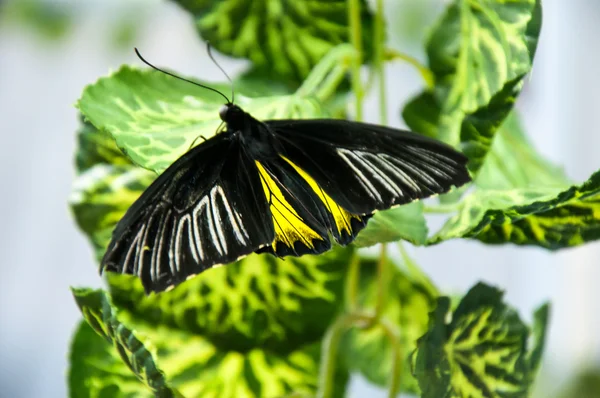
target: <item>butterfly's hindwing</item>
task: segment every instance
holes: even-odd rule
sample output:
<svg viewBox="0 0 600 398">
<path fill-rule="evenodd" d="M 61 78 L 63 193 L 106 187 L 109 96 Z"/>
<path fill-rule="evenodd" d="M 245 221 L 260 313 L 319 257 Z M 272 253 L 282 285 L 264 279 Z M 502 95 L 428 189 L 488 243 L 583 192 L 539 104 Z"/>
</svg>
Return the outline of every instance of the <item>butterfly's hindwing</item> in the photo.
<svg viewBox="0 0 600 398">
<path fill-rule="evenodd" d="M 315 196 L 301 179 L 291 170 L 285 168 L 283 162 L 269 161 L 255 161 L 260 175 L 262 188 L 270 210 L 273 221 L 275 236 L 270 248 L 264 249 L 279 256 L 292 255 L 297 256 L 310 253 L 314 254 L 323 252 L 329 249 L 331 245 L 328 235 L 325 215 Z"/>
<path fill-rule="evenodd" d="M 466 167 L 466 157 L 448 146 L 437 141 L 409 132 L 391 129 L 386 127 L 340 120 L 276 120 L 265 122 L 279 138 L 285 156 L 314 179 L 332 199 L 348 212 L 356 214 L 370 214 L 377 210 L 381 210 L 448 191 L 452 186 L 459 186 L 470 180 Z"/>
<path fill-rule="evenodd" d="M 338 243 L 345 245 L 349 244 L 360 230 L 364 228 L 369 217 L 368 215 L 359 215 L 351 213 L 343 208 L 325 192 L 321 186 L 309 175 L 302 169 L 284 156 L 281 158 L 291 166 L 308 185 L 313 196 L 316 195 L 316 200 L 326 220 L 328 228 Z"/>
<path fill-rule="evenodd" d="M 276 158 L 257 162 L 263 181 L 263 186 L 267 200 L 270 204 L 275 230 L 275 239 L 271 247 L 264 250 L 281 256 L 290 254 L 299 255 L 310 253 L 315 254 L 328 250 L 331 246 L 329 235 L 333 236 L 338 243 L 345 245 L 351 242 L 359 231 L 366 225 L 369 216 L 360 216 L 349 212 L 340 207 L 308 174 L 284 156 Z"/>
<path fill-rule="evenodd" d="M 264 195 L 256 189 L 261 183 L 257 167 L 237 142 L 223 139 L 220 145 L 212 145 L 206 148 L 200 146 L 189 152 L 172 165 L 148 188 L 132 209 L 136 211 L 131 217 L 125 216 L 115 230 L 115 234 L 102 262 L 106 270 L 138 275 L 147 290 L 161 291 L 207 269 L 219 264 L 226 264 L 252 252 L 260 247 L 271 244 L 274 238 L 272 221 Z"/>
</svg>

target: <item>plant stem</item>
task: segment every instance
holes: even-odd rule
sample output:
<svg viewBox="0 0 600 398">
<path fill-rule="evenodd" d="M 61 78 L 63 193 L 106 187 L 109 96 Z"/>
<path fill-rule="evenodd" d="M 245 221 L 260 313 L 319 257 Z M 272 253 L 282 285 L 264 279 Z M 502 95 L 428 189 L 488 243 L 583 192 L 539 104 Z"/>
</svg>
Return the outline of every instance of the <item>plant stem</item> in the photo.
<svg viewBox="0 0 600 398">
<path fill-rule="evenodd" d="M 396 398 L 400 392 L 401 384 L 401 379 L 403 363 L 403 359 L 399 333 L 396 330 L 387 320 L 381 319 L 379 323 L 386 335 L 392 348 L 392 368 L 389 385 L 388 396 L 390 398 Z"/>
<path fill-rule="evenodd" d="M 385 53 L 386 59 L 391 60 L 401 60 L 415 67 L 421 75 L 426 84 L 429 89 L 433 89 L 435 82 L 434 76 L 431 70 L 413 57 L 393 49 L 387 49 Z"/>
<path fill-rule="evenodd" d="M 378 259 L 377 266 L 377 283 L 378 287 L 377 296 L 377 300 L 375 306 L 375 319 L 378 320 L 382 317 L 385 307 L 387 303 L 387 296 L 389 285 L 388 277 L 387 256 L 387 246 L 384 242 L 381 246 L 380 258 Z"/>
<path fill-rule="evenodd" d="M 355 119 L 360 122 L 363 118 L 362 105 L 364 94 L 361 82 L 360 70 L 362 63 L 362 45 L 361 22 L 360 14 L 361 12 L 360 0 L 348 0 L 349 35 L 350 37 L 351 43 L 357 53 L 352 64 L 352 88 L 355 98 Z"/>
<path fill-rule="evenodd" d="M 384 70 L 384 33 L 383 29 L 384 25 L 383 0 L 377 0 L 376 9 L 375 32 L 374 30 L 376 51 L 375 58 L 375 67 L 379 82 L 379 90 L 380 124 L 387 125 L 387 109 L 386 92 Z M 386 244 L 384 243 L 381 247 L 380 257 L 377 264 L 378 287 L 377 300 L 375 310 L 375 315 L 378 320 L 382 316 L 386 303 L 388 287 Z"/>
<path fill-rule="evenodd" d="M 358 306 L 358 291 L 360 275 L 360 268 L 361 264 L 360 259 L 356 250 L 353 254 L 349 264 L 349 268 L 345 286 L 345 294 L 346 312 L 353 312 L 357 310 Z"/>
<path fill-rule="evenodd" d="M 384 29 L 385 24 L 384 13 L 383 0 L 377 0 L 376 7 L 376 14 L 375 31 L 374 31 L 376 51 L 375 60 L 375 66 L 379 81 L 379 92 L 380 124 L 387 125 L 387 107 L 385 73 Z"/>
<path fill-rule="evenodd" d="M 319 384 L 319 389 L 316 395 L 317 398 L 329 398 L 333 396 L 335 384 L 335 379 L 336 363 L 340 341 L 347 328 L 353 325 L 358 325 L 371 324 L 374 316 L 361 313 L 347 313 L 340 316 L 330 327 L 324 339 L 323 343 L 321 363 L 321 370 Z"/>
<path fill-rule="evenodd" d="M 387 260 L 387 244 L 382 244 L 380 256 L 377 266 L 378 284 L 377 300 L 373 322 L 382 327 L 392 347 L 392 370 L 389 383 L 388 397 L 395 397 L 399 394 L 402 363 L 402 356 L 399 338 L 399 334 L 396 330 L 383 315 L 387 303 L 387 299 L 389 288 L 389 276 Z M 400 299 L 398 302 L 400 312 L 402 311 Z"/>
</svg>

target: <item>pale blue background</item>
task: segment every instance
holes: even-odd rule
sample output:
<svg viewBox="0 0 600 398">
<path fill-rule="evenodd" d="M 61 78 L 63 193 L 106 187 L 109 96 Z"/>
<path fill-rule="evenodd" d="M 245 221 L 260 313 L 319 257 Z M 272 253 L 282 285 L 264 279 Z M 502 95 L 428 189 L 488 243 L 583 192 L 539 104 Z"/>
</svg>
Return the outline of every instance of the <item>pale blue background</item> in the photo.
<svg viewBox="0 0 600 398">
<path fill-rule="evenodd" d="M 0 285 L 0 397 L 17 398 L 66 396 L 65 378 L 69 340 L 80 315 L 69 292 L 69 286 L 100 286 L 89 243 L 74 225 L 67 204 L 73 173 L 73 156 L 77 118 L 73 105 L 85 85 L 125 63 L 139 63 L 130 49 L 116 49 L 107 36 L 123 8 L 134 12 L 146 3 L 145 12 L 134 15 L 141 26 L 136 43 L 152 61 L 186 74 L 209 80 L 222 80 L 221 73 L 207 60 L 204 45 L 198 40 L 187 14 L 170 2 L 148 1 L 73 1 L 67 3 L 78 12 L 78 21 L 66 39 L 56 42 L 44 40 L 27 29 L 13 24 L 0 25 Z M 481 279 L 505 288 L 507 300 L 519 308 L 524 318 L 530 321 L 532 310 L 547 298 L 553 301 L 553 315 L 542 378 L 547 392 L 561 386 L 571 374 L 586 365 L 598 365 L 600 354 L 600 263 L 600 243 L 552 254 L 536 248 L 490 247 L 474 242 L 453 241 L 433 248 L 412 250 L 416 259 L 443 290 L 460 294 Z M 569 176 L 581 182 L 600 166 L 599 153 L 600 143 L 600 2 L 593 0 L 544 0 L 545 15 L 542 36 L 534 69 L 518 105 L 524 116 L 526 127 L 539 150 L 553 160 L 564 165 Z M 405 65 L 395 64 L 387 68 L 390 119 L 399 127 L 398 110 L 407 97 L 417 92 L 421 84 L 415 70 Z M 420 1 L 424 10 L 439 9 L 442 0 L 388 0 L 388 14 L 394 28 L 389 44 L 423 59 L 423 50 L 412 42 L 398 40 L 398 34 L 410 30 L 403 10 L 408 4 Z M 371 389 L 358 377 L 352 380 L 351 397 L 384 396 L 383 391 Z M 377 103 L 374 95 L 366 104 L 368 120 L 377 121 Z M 241 70 L 245 63 L 220 57 L 226 70 L 233 72 Z M 423 37 L 424 29 L 417 29 L 416 38 Z"/>
</svg>

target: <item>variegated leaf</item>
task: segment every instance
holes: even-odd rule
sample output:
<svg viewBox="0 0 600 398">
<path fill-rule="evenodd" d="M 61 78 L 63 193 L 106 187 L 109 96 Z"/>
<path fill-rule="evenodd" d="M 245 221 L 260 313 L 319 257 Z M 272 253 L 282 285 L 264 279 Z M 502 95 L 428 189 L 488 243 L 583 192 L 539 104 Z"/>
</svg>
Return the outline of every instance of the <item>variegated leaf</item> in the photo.
<svg viewBox="0 0 600 398">
<path fill-rule="evenodd" d="M 458 214 L 450 219 L 442 229 L 429 242 L 437 243 L 443 240 L 459 237 L 471 237 L 487 243 L 504 243 L 509 242 L 522 245 L 536 245 L 551 249 L 557 249 L 575 246 L 600 238 L 600 171 L 593 174 L 588 181 L 579 186 L 566 187 L 526 188 L 507 190 L 479 190 L 465 199 L 461 204 Z"/>
<path fill-rule="evenodd" d="M 146 296 L 139 280 L 130 276 L 111 275 L 109 281 L 114 301 L 120 308 L 126 308 L 136 317 L 152 323 L 173 325 L 180 329 L 218 339 L 223 344 L 228 344 L 241 350 L 257 346 L 274 349 L 293 348 L 306 342 L 319 340 L 342 304 L 342 295 L 345 272 L 352 250 L 339 248 L 324 255 L 279 259 L 269 254 L 259 255 L 253 254 L 235 263 L 209 270 L 183 283 L 171 291 L 155 295 Z"/>
<path fill-rule="evenodd" d="M 366 247 L 374 245 L 378 243 L 391 242 L 401 240 L 406 240 L 416 245 L 420 245 L 425 243 L 427 238 L 428 230 L 423 210 L 423 202 L 415 202 L 392 209 L 376 213 L 369 221 L 365 229 L 359 234 L 354 243 L 357 247 Z"/>
<path fill-rule="evenodd" d="M 69 397 L 74 398 L 84 397 L 97 398 L 103 397 L 128 398 L 151 398 L 155 396 L 150 389 L 140 381 L 134 372 L 127 366 L 111 343 L 93 329 L 86 321 L 82 320 L 76 330 L 71 343 L 70 366 L 68 373 L 68 381 Z"/>
<path fill-rule="evenodd" d="M 76 178 L 69 199 L 70 206 L 79 227 L 89 238 L 95 250 L 96 257 L 99 261 L 103 256 L 117 222 L 121 219 L 127 210 L 143 191 L 155 178 L 157 174 L 133 165 L 114 165 L 99 163 L 84 171 Z"/>
<path fill-rule="evenodd" d="M 161 172 L 186 151 L 201 137 L 207 139 L 215 134 L 220 124 L 219 110 L 225 101 L 222 97 L 211 91 L 201 89 L 189 83 L 178 80 L 156 71 L 140 70 L 125 66 L 112 75 L 100 79 L 95 83 L 87 87 L 78 103 L 78 107 L 84 116 L 98 129 L 109 132 L 115 140 L 117 144 L 134 163 L 155 172 Z M 324 115 L 322 108 L 314 99 L 294 95 L 274 97 L 252 98 L 244 96 L 244 92 L 238 91 L 236 95 L 236 103 L 258 119 L 297 118 L 314 118 Z M 227 92 L 228 88 L 213 84 L 208 84 L 212 87 Z"/>
<path fill-rule="evenodd" d="M 324 55 L 337 45 L 349 42 L 348 5 L 347 0 L 257 0 L 222 0 L 217 2 L 208 0 L 174 0 L 195 17 L 197 29 L 202 37 L 220 51 L 231 56 L 249 59 L 257 68 L 265 68 L 272 76 L 301 82 Z M 372 33 L 373 17 L 365 0 L 360 0 L 363 41 L 367 54 L 371 52 L 373 45 Z"/>
<path fill-rule="evenodd" d="M 102 291 L 95 291 L 88 289 L 73 289 L 73 295 L 85 319 L 91 328 L 105 340 L 113 350 L 109 353 L 104 350 L 98 348 L 98 342 L 93 342 L 96 354 L 88 357 L 90 362 L 84 376 L 89 380 L 88 384 L 89 392 L 83 396 L 91 396 L 91 390 L 99 396 L 110 391 L 128 396 L 128 389 L 132 392 L 151 393 L 156 396 L 165 397 L 180 397 L 180 393 L 167 382 L 164 372 L 155 364 L 156 350 L 150 349 L 137 337 L 137 333 L 123 325 L 108 298 Z M 79 350 L 76 352 L 72 350 L 72 356 L 77 357 L 86 354 L 86 348 L 78 345 L 73 348 Z M 146 387 L 146 391 L 137 388 L 132 385 L 131 375 L 134 375 L 142 386 Z M 113 359 L 116 353 L 131 373 L 124 372 L 123 367 Z M 108 372 L 108 368 L 103 370 L 100 361 L 116 373 Z M 123 384 L 124 391 L 120 391 L 120 384 Z M 80 382 L 72 377 L 71 382 Z M 111 376 L 118 380 L 111 380 Z M 97 385 L 93 385 L 96 378 Z M 97 365 L 92 366 L 95 360 Z M 72 387 L 71 392 L 76 392 Z M 109 359 L 112 354 L 113 358 Z"/>
<path fill-rule="evenodd" d="M 497 0 L 487 1 L 483 0 L 467 1 L 457 0 L 452 2 L 430 36 L 427 46 L 429 65 L 435 77 L 435 86 L 432 91 L 423 93 L 414 99 L 406 106 L 403 115 L 410 127 L 443 140 L 455 146 L 460 146 L 470 159 L 469 167 L 472 172 L 478 171 L 491 145 L 496 131 L 511 110 L 522 86 L 524 76 L 530 71 L 541 26 L 541 0 L 519 0 L 515 1 Z"/>
<path fill-rule="evenodd" d="M 127 311 L 114 306 L 102 290 L 75 289 L 74 294 L 87 322 L 105 341 L 94 339 L 89 335 L 89 329 L 80 328 L 73 343 L 72 356 L 85 361 L 79 369 L 72 368 L 70 376 L 72 396 L 99 396 L 109 393 L 113 396 L 203 397 L 225 398 L 281 397 L 292 393 L 308 395 L 316 392 L 320 357 L 320 341 L 308 342 L 298 347 L 286 347 L 279 350 L 271 350 L 260 347 L 239 350 L 220 341 L 172 327 L 167 324 L 153 325 L 142 320 L 138 321 Z M 335 397 L 342 397 L 348 376 L 344 369 L 339 369 L 336 375 Z M 91 352 L 82 342 L 93 344 Z"/>
<path fill-rule="evenodd" d="M 542 306 L 536 313 L 535 338 L 530 348 L 529 330 L 514 310 L 502 302 L 502 292 L 492 287 L 479 283 L 465 295 L 452 315 L 451 321 L 447 323 L 450 301 L 446 296 L 438 299 L 437 308 L 430 314 L 429 329 L 425 335 L 418 340 L 418 348 L 414 355 L 414 373 L 419 382 L 423 398 L 452 398 L 475 397 L 502 398 L 527 398 L 529 391 L 539 364 L 539 354 L 543 349 L 548 310 L 548 305 Z"/>
<path fill-rule="evenodd" d="M 506 119 L 496 134 L 491 148 L 475 181 L 477 189 L 493 189 L 498 190 L 520 188 L 564 186 L 569 185 L 570 181 L 563 169 L 553 164 L 535 149 L 526 137 L 516 112 L 513 111 Z"/>
<path fill-rule="evenodd" d="M 119 166 L 125 166 L 133 164 L 121 151 L 116 145 L 114 140 L 111 135 L 107 132 L 96 129 L 90 122 L 86 121 L 81 116 L 81 124 L 77 134 L 77 149 L 75 161 L 77 171 L 79 175 L 98 164 L 105 164 Z"/>
</svg>

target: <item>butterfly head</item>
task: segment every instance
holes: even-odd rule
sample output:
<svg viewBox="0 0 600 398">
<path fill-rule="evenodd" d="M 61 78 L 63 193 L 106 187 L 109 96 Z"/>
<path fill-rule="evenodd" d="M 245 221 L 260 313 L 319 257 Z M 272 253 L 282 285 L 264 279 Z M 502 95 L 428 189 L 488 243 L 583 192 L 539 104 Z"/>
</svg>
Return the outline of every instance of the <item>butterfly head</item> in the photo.
<svg viewBox="0 0 600 398">
<path fill-rule="evenodd" d="M 245 112 L 238 106 L 231 103 L 227 103 L 220 108 L 219 113 L 220 118 L 231 128 L 235 130 L 240 129 L 244 122 L 245 116 Z"/>
</svg>

